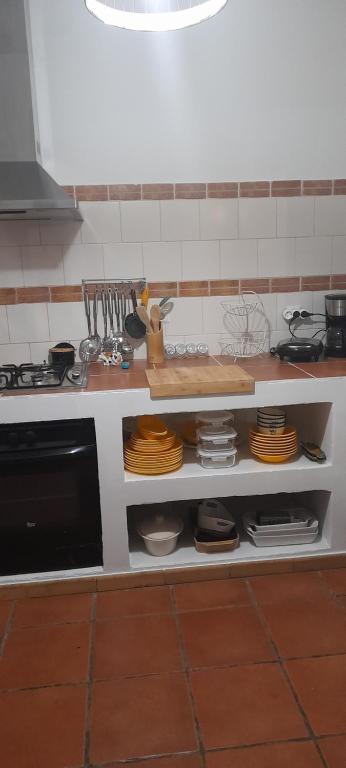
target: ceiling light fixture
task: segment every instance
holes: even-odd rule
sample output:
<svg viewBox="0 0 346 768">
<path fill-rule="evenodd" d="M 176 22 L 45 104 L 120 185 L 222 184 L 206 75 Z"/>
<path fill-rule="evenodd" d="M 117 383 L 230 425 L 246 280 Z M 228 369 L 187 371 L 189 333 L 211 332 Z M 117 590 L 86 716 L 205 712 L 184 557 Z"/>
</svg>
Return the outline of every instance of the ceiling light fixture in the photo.
<svg viewBox="0 0 346 768">
<path fill-rule="evenodd" d="M 150 31 L 154 32 L 179 30 L 197 24 L 214 16 L 225 6 L 228 0 L 85 0 L 86 7 L 91 13 L 106 24 L 130 30 L 141 31 Z"/>
</svg>

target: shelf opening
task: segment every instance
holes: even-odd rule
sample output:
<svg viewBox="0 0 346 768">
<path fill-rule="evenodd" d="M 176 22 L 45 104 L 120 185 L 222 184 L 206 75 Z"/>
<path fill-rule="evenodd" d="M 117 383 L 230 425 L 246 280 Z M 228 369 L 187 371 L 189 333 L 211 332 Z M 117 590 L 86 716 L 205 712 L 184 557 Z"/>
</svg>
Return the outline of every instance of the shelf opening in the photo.
<svg viewBox="0 0 346 768">
<path fill-rule="evenodd" d="M 299 493 L 284 493 L 261 495 L 224 497 L 218 499 L 233 516 L 239 536 L 239 546 L 232 551 L 215 553 L 202 553 L 197 551 L 194 540 L 197 521 L 196 512 L 199 499 L 129 506 L 127 510 L 127 518 L 129 541 L 130 561 L 132 569 L 142 569 L 192 566 L 223 562 L 228 563 L 304 556 L 330 551 L 332 502 L 332 495 L 330 491 L 313 490 Z M 283 508 L 289 510 L 304 509 L 318 520 L 318 533 L 315 540 L 311 543 L 276 544 L 272 546 L 256 546 L 250 535 L 246 531 L 245 521 L 247 516 L 254 515 L 260 510 L 269 513 L 275 513 Z M 138 532 L 141 522 L 149 515 L 176 516 L 182 520 L 183 530 L 179 537 L 176 549 L 169 554 L 157 557 L 148 552 L 142 539 Z"/>
</svg>

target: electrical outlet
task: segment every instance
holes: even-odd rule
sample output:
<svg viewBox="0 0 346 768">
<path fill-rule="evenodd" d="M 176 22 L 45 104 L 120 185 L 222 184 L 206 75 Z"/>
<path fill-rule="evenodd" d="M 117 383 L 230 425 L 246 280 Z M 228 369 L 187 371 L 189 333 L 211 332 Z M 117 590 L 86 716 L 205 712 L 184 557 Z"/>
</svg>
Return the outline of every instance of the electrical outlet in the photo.
<svg viewBox="0 0 346 768">
<path fill-rule="evenodd" d="M 298 305 L 288 305 L 283 309 L 282 314 L 283 319 L 289 322 L 293 317 L 294 312 L 298 312 L 300 313 L 302 311 L 300 306 Z"/>
</svg>

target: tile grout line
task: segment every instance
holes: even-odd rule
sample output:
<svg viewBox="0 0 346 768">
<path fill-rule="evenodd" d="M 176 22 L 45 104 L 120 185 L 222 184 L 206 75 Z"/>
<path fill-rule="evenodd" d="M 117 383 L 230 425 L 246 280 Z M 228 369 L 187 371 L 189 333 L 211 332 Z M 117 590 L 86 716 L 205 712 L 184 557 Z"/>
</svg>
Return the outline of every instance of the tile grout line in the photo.
<svg viewBox="0 0 346 768">
<path fill-rule="evenodd" d="M 314 744 L 324 768 L 328 768 L 328 765 L 323 755 L 318 743 L 318 737 L 315 735 L 307 715 L 301 703 L 287 671 L 285 665 L 285 661 L 281 656 L 278 648 L 272 636 L 269 626 L 258 602 L 250 581 L 245 579 L 250 599 L 258 617 L 262 627 L 273 650 L 277 658 L 284 679 L 292 696 L 306 728 L 310 739 Z"/>
<path fill-rule="evenodd" d="M 143 763 L 156 760 L 168 759 L 172 758 L 188 756 L 200 755 L 199 751 L 184 751 L 186 752 L 164 753 L 156 755 L 147 755 L 139 757 L 117 760 L 112 762 L 91 764 L 90 768 L 115 768 L 115 766 L 121 766 L 135 764 L 139 762 Z M 221 747 L 213 747 L 207 750 L 207 754 L 214 754 L 226 752 L 235 752 L 242 750 L 246 750 L 250 751 L 255 748 L 276 745 L 311 743 L 311 740 L 306 736 L 301 738 L 278 740 L 274 740 L 267 742 L 256 742 L 252 744 L 245 744 Z M 325 735 L 319 738 L 324 739 L 330 737 L 330 735 Z"/>
<path fill-rule="evenodd" d="M 192 689 L 191 676 L 186 655 L 182 631 L 176 605 L 175 594 L 175 585 L 170 585 L 170 591 L 173 616 L 175 623 L 178 638 L 179 650 L 184 674 L 187 686 L 187 690 L 194 727 L 195 736 L 198 750 L 201 756 L 203 768 L 206 768 L 205 752 L 198 718 L 197 711 Z"/>
<path fill-rule="evenodd" d="M 287 364 L 296 369 L 304 373 L 311 378 L 316 379 L 317 377 L 310 373 L 294 363 L 290 362 L 287 363 Z"/>
<path fill-rule="evenodd" d="M 90 621 L 90 633 L 89 650 L 88 665 L 87 688 L 87 692 L 85 710 L 85 730 L 84 737 L 83 760 L 83 764 L 84 768 L 88 768 L 90 764 L 90 742 L 91 720 L 92 689 L 95 646 L 96 622 L 96 605 L 97 595 L 95 591 L 92 597 L 92 603 Z"/>
<path fill-rule="evenodd" d="M 249 661 L 230 663 L 222 665 L 212 665 L 191 667 L 187 667 L 188 670 L 193 672 L 218 671 L 228 669 L 232 669 L 245 666 L 248 667 L 281 665 L 286 662 L 310 659 L 319 659 L 345 657 L 345 653 L 329 654 L 309 656 L 291 657 L 257 661 L 253 662 Z M 0 688 L 0 694 L 13 693 L 43 689 L 51 689 L 64 687 L 67 685 L 72 688 L 77 688 L 86 685 L 85 681 L 72 682 L 64 681 L 65 682 L 40 684 L 15 688 Z M 127 674 L 93 678 L 94 682 L 100 682 L 154 678 L 160 677 L 161 672 L 143 672 L 139 673 Z M 185 670 L 178 669 L 170 671 L 172 675 Z M 344 735 L 343 731 L 338 731 L 335 735 Z M 326 736 L 331 734 L 325 734 Z"/>
<path fill-rule="evenodd" d="M 156 755 L 145 755 L 143 756 L 120 759 L 112 762 L 107 761 L 107 763 L 100 763 L 92 764 L 89 768 L 114 768 L 115 766 L 128 765 L 149 762 L 153 761 L 157 761 L 179 757 L 200 755 L 196 749 L 195 751 L 181 751 L 173 753 L 169 752 L 165 753 L 160 753 Z"/>
</svg>

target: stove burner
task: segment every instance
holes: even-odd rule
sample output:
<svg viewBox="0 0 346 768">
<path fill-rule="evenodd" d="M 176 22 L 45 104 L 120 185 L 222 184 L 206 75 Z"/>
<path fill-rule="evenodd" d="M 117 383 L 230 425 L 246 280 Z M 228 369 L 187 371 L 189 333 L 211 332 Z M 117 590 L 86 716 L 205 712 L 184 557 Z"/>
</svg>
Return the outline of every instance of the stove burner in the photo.
<svg viewBox="0 0 346 768">
<path fill-rule="evenodd" d="M 60 371 L 49 369 L 42 367 L 42 369 L 36 372 L 31 375 L 31 380 L 34 386 L 40 385 L 41 386 L 45 386 L 45 385 L 49 386 L 53 383 L 57 383 L 59 385 L 60 381 L 59 376 Z"/>
<path fill-rule="evenodd" d="M 88 370 L 88 365 L 84 363 L 77 363 L 72 367 L 68 367 L 56 365 L 49 365 L 45 362 L 42 364 L 36 364 L 8 365 L 0 366 L 0 390 L 12 390 L 41 388 L 74 387 L 85 387 L 87 382 Z M 70 374 L 72 374 L 72 380 Z"/>
</svg>

